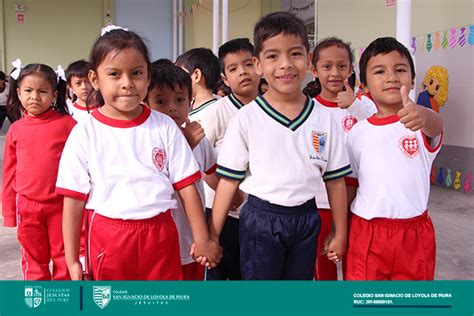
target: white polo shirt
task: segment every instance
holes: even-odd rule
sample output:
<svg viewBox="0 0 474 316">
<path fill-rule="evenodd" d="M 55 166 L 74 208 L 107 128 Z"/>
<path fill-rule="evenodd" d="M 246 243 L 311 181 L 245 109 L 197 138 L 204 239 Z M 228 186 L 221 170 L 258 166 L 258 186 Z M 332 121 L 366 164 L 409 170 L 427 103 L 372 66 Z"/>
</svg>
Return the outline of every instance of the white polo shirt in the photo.
<svg viewBox="0 0 474 316">
<path fill-rule="evenodd" d="M 413 132 L 403 126 L 396 114 L 383 118 L 378 118 L 374 116 L 355 125 L 348 137 L 347 146 L 354 174 L 358 178 L 359 186 L 354 200 L 351 206 L 351 211 L 357 215 L 368 220 L 375 218 L 407 219 L 421 215 L 427 208 L 430 186 L 430 175 L 432 163 L 440 149 L 442 141 L 442 135 L 432 140 L 433 146 L 428 142 L 426 137 L 420 130 Z"/>
<path fill-rule="evenodd" d="M 258 97 L 239 111 L 230 122 L 218 158 L 218 165 L 217 172 L 221 175 L 236 180 L 242 181 L 240 185 L 241 190 L 271 203 L 286 206 L 295 206 L 300 205 L 315 197 L 315 189 L 322 179 L 326 181 L 332 180 L 348 175 L 351 171 L 341 132 L 327 110 L 321 107 L 315 107 L 312 99 L 308 98 L 302 111 L 295 119 L 290 120 L 273 108 L 262 96 Z"/>
<path fill-rule="evenodd" d="M 174 190 L 179 190 L 200 179 L 199 168 L 190 148 L 175 122 L 167 116 L 143 106 L 143 114 L 131 121 L 112 119 L 103 115 L 99 110 L 95 111 L 84 121 L 75 126 L 67 141 L 61 158 L 56 186 L 59 194 L 86 201 L 86 208 L 94 210 L 99 214 L 110 218 L 123 219 L 147 219 L 177 207 L 177 203 L 173 196 Z"/>
<path fill-rule="evenodd" d="M 190 121 L 197 121 L 203 128 L 207 138 L 210 140 L 212 147 L 212 142 L 208 135 L 213 128 L 214 130 L 215 121 L 214 112 L 212 108 L 215 103 L 221 99 L 213 98 L 203 104 L 199 107 L 189 112 L 189 117 Z M 206 202 L 205 204 L 207 208 L 212 208 L 213 199 L 215 193 L 213 189 L 209 187 L 206 183 L 204 183 L 205 197 Z"/>
<path fill-rule="evenodd" d="M 182 265 L 191 264 L 194 260 L 190 254 L 190 247 L 194 241 L 191 228 L 186 213 L 177 193 L 175 191 L 174 196 L 178 203 L 178 207 L 173 210 L 172 214 L 178 231 L 179 237 L 181 261 Z M 201 174 L 205 173 L 209 175 L 214 173 L 217 167 L 216 163 L 217 157 L 215 152 L 206 138 L 203 138 L 199 144 L 193 149 L 194 156 L 199 166 Z M 205 206 L 204 199 L 205 199 L 203 181 L 202 179 L 195 182 L 196 187 L 199 193 L 202 203 L 203 209 Z"/>
<path fill-rule="evenodd" d="M 327 109 L 336 122 L 336 124 L 344 138 L 344 145 L 346 142 L 349 132 L 356 123 L 373 115 L 377 112 L 375 105 L 370 99 L 364 96 L 365 100 L 364 102 L 357 98 L 347 109 L 341 109 L 336 102 L 329 101 L 324 99 L 319 95 L 314 100 L 316 107 L 323 107 Z M 322 180 L 317 188 L 316 197 L 317 208 L 330 209 L 329 201 L 325 185 Z"/>
<path fill-rule="evenodd" d="M 229 122 L 234 115 L 245 105 L 232 94 L 220 99 L 215 102 L 208 107 L 206 116 L 212 124 L 206 124 L 206 130 L 205 128 L 206 137 L 217 152 L 218 154 L 222 144 Z M 212 204 L 216 192 L 209 187 L 206 191 L 206 206 L 212 209 Z M 242 204 L 237 211 L 230 211 L 228 215 L 239 219 L 239 211 L 243 204 Z"/>
<path fill-rule="evenodd" d="M 80 105 L 76 102 L 72 103 L 73 102 L 68 102 L 68 110 L 72 117 L 78 122 L 84 121 L 90 114 L 90 113 L 96 109 L 97 108 L 89 108 L 89 110 L 85 107 Z"/>
</svg>

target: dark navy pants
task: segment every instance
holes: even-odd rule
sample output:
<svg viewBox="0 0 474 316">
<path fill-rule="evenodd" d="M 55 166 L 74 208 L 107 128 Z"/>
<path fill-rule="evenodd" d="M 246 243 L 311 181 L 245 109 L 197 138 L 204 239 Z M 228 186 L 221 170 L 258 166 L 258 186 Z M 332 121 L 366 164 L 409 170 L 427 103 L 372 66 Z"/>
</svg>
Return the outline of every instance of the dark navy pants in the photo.
<svg viewBox="0 0 474 316">
<path fill-rule="evenodd" d="M 320 219 L 314 198 L 301 205 L 293 207 L 287 207 L 269 203 L 254 196 L 250 195 L 247 202 L 241 210 L 240 217 L 240 229 L 239 233 L 240 245 L 240 265 L 243 279 L 250 280 L 312 280 L 314 276 L 314 269 L 317 251 L 317 241 L 320 228 Z"/>
<path fill-rule="evenodd" d="M 206 280 L 242 280 L 240 268 L 240 258 L 239 235 L 239 219 L 227 216 L 223 229 L 220 235 L 219 243 L 223 250 L 223 256 L 221 262 L 214 268 L 206 271 Z M 208 219 L 212 211 L 212 210 L 206 207 L 206 219 Z"/>
</svg>

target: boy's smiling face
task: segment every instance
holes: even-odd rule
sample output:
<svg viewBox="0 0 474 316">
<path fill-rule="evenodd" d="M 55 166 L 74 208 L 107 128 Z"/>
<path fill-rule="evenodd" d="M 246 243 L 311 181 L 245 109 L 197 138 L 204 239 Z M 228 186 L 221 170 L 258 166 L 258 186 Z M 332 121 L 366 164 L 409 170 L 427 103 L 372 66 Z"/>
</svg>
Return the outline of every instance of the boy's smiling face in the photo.
<svg viewBox="0 0 474 316">
<path fill-rule="evenodd" d="M 284 95 L 289 95 L 297 93 L 301 93 L 301 83 L 305 78 L 310 62 L 310 57 L 300 37 L 295 35 L 281 33 L 264 41 L 258 57 L 255 61 L 259 74 L 262 74 L 268 83 L 269 89 L 269 93 Z"/>
<path fill-rule="evenodd" d="M 379 54 L 370 58 L 367 64 L 366 75 L 366 92 L 369 91 L 371 95 L 378 107 L 389 108 L 392 110 L 400 109 L 403 105 L 400 90 L 401 86 L 406 86 L 409 90 L 413 88 L 413 83 L 410 65 L 408 60 L 397 51 L 393 51 L 386 54 Z"/>
</svg>

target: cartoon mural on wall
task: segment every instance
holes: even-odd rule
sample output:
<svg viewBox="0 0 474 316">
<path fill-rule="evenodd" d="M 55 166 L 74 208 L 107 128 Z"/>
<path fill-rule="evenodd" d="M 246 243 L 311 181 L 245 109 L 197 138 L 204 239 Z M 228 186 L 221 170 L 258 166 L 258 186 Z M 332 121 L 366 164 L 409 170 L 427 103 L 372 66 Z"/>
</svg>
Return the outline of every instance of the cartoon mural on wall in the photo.
<svg viewBox="0 0 474 316">
<path fill-rule="evenodd" d="M 448 70 L 441 66 L 431 66 L 425 75 L 422 85 L 423 90 L 418 96 L 417 103 L 433 110 L 439 113 L 439 107 L 444 106 L 448 98 L 448 87 L 449 83 Z"/>
</svg>

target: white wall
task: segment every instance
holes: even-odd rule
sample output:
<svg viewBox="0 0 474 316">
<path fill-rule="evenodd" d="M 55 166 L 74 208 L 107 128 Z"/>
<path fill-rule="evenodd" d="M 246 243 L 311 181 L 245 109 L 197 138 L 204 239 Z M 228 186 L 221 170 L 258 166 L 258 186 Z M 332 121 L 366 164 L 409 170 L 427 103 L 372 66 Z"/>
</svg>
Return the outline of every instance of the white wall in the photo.
<svg viewBox="0 0 474 316">
<path fill-rule="evenodd" d="M 115 24 L 129 28 L 145 38 L 150 51 L 152 61 L 161 58 L 173 59 L 173 34 L 172 27 L 173 23 L 172 0 L 115 0 Z"/>
</svg>

